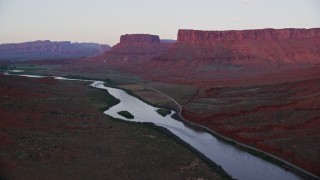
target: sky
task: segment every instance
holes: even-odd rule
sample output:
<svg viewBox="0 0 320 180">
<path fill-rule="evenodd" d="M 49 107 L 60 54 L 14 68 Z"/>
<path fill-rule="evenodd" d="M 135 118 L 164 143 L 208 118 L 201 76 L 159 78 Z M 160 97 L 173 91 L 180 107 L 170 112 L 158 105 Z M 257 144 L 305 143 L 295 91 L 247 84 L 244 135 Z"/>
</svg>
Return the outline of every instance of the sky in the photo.
<svg viewBox="0 0 320 180">
<path fill-rule="evenodd" d="M 320 27 L 320 0 L 0 0 L 0 43 L 14 43 L 41 40 L 84 42 L 95 42 L 103 44 L 114 45 L 119 42 L 120 36 L 124 34 L 133 34 L 138 33 L 159 35 L 161 39 L 176 39 L 178 29 L 219 30 L 235 30 L 250 29 L 273 28 L 311 28 Z"/>
</svg>

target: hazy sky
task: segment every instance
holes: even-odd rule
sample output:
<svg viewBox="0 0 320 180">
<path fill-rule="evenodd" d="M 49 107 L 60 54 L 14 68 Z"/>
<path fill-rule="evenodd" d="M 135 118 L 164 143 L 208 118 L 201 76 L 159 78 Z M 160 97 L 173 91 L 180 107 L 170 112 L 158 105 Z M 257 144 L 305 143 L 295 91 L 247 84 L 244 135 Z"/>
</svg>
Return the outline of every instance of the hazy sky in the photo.
<svg viewBox="0 0 320 180">
<path fill-rule="evenodd" d="M 160 35 L 161 39 L 176 39 L 177 29 L 221 30 L 267 28 L 305 28 L 320 27 L 320 0 L 0 0 L 0 43 L 21 42 L 39 40 L 52 40 L 56 41 L 67 40 L 75 42 L 96 42 L 113 45 L 119 42 L 120 35 L 124 34 L 139 33 L 143 33 Z"/>
</svg>

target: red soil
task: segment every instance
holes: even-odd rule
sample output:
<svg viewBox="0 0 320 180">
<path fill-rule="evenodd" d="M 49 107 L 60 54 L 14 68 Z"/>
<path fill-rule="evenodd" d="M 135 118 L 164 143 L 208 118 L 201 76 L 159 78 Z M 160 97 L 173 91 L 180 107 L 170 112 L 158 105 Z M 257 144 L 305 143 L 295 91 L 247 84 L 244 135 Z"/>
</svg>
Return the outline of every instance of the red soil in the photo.
<svg viewBox="0 0 320 180">
<path fill-rule="evenodd" d="M 309 80 L 268 85 L 263 85 L 201 89 L 202 93 L 192 99 L 193 100 L 184 106 L 183 112 L 183 116 L 194 122 L 208 127 L 224 135 L 237 140 L 241 142 L 258 148 L 281 157 L 316 174 L 320 175 L 320 145 L 320 79 Z M 199 112 L 196 107 L 205 104 L 206 108 Z M 215 99 L 214 103 L 206 103 L 209 99 Z"/>
</svg>

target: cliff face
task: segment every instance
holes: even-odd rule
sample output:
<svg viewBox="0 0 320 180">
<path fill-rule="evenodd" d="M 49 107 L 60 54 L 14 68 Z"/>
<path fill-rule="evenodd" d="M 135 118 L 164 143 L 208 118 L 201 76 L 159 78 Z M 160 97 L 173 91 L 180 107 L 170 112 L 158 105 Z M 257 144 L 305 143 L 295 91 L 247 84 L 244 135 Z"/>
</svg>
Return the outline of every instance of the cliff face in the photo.
<svg viewBox="0 0 320 180">
<path fill-rule="evenodd" d="M 13 44 L 0 44 L 0 59 L 15 60 L 19 60 L 23 59 L 27 60 L 32 59 L 49 59 L 70 58 L 77 58 L 91 56 L 95 56 L 101 54 L 110 49 L 110 46 L 106 45 L 102 45 L 94 43 L 72 43 L 68 41 L 56 42 L 52 42 L 47 40 L 45 41 L 38 41 L 21 43 Z"/>
<path fill-rule="evenodd" d="M 151 59 L 157 56 L 165 54 L 170 46 L 173 44 L 169 43 L 161 43 L 160 40 L 159 36 L 155 35 L 143 34 L 132 34 L 128 35 L 122 35 L 120 39 L 120 43 L 112 47 L 112 49 L 103 55 L 107 61 L 108 60 L 114 61 L 114 60 L 122 62 L 123 61 L 146 61 Z"/>
<path fill-rule="evenodd" d="M 167 54 L 155 59 L 164 62 L 186 62 L 183 64 L 192 65 L 197 65 L 210 64 L 219 65 L 223 64 L 228 65 L 242 66 L 249 65 L 268 66 L 290 64 L 309 64 L 320 63 L 320 28 L 315 28 L 313 29 L 270 29 L 254 30 L 232 31 L 209 31 L 187 30 L 179 30 L 177 43 L 173 46 Z"/>
<path fill-rule="evenodd" d="M 320 28 L 314 28 L 312 29 L 272 29 L 250 30 L 242 30 L 238 31 L 234 30 L 230 31 L 211 31 L 189 30 L 179 30 L 178 35 L 178 42 L 203 42 L 226 41 L 231 41 L 254 40 L 276 40 L 295 39 L 316 38 L 320 38 Z"/>
<path fill-rule="evenodd" d="M 127 35 L 122 35 L 120 38 L 120 43 L 160 43 L 160 39 L 159 36 L 155 35 L 143 34 L 134 34 L 130 35 L 126 34 Z"/>
</svg>

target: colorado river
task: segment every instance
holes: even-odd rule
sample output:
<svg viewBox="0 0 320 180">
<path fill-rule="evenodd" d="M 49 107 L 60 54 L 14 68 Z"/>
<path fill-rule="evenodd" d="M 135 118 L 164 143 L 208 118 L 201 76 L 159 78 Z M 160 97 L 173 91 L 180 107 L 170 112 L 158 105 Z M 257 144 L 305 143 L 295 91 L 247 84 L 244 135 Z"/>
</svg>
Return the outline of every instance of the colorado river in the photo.
<svg viewBox="0 0 320 180">
<path fill-rule="evenodd" d="M 174 119 L 169 115 L 163 117 L 156 112 L 158 108 L 151 106 L 119 89 L 112 88 L 103 86 L 104 82 L 97 81 L 90 85 L 100 89 L 105 89 L 113 96 L 121 101 L 120 103 L 103 112 L 113 117 L 129 121 L 153 123 L 158 126 L 165 128 L 185 142 L 190 145 L 212 161 L 219 165 L 229 174 L 234 178 L 241 180 L 254 180 L 258 179 L 261 180 L 266 179 L 266 180 L 303 179 L 299 176 L 276 165 L 254 156 L 216 138 L 212 135 L 204 131 L 195 130 L 181 122 Z M 127 119 L 117 113 L 120 111 L 129 111 L 134 117 L 134 119 Z"/>
<path fill-rule="evenodd" d="M 106 90 L 113 96 L 121 101 L 121 102 L 107 110 L 104 113 L 115 118 L 129 121 L 151 123 L 166 129 L 201 153 L 206 157 L 220 166 L 235 179 L 244 180 L 257 180 L 255 179 L 264 180 L 281 180 L 288 179 L 293 180 L 298 179 L 302 179 L 301 177 L 295 174 L 269 162 L 254 156 L 220 140 L 203 130 L 199 129 L 195 130 L 191 126 L 187 126 L 183 123 L 172 118 L 171 116 L 174 112 L 164 117 L 155 112 L 158 108 L 151 106 L 119 89 L 104 86 L 104 82 L 100 81 L 96 81 L 84 80 L 87 81 L 93 82 L 90 86 L 100 89 Z M 135 117 L 132 119 L 128 119 L 118 114 L 119 111 L 128 111 Z M 45 76 L 25 75 L 19 75 L 21 76 L 37 78 L 41 78 Z M 53 78 L 61 80 L 78 80 L 76 79 L 71 79 L 53 76 Z M 4 73 L 8 76 L 12 74 Z"/>
</svg>

